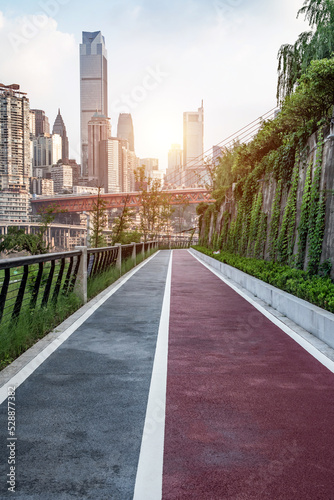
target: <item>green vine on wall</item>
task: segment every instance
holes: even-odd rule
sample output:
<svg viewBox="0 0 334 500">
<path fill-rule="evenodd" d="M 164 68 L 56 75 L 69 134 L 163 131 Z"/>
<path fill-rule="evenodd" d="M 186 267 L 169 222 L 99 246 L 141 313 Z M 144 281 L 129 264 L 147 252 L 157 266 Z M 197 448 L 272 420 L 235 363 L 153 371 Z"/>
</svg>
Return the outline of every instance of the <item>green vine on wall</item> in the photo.
<svg viewBox="0 0 334 500">
<path fill-rule="evenodd" d="M 320 195 L 317 210 L 317 215 L 314 228 L 313 229 L 310 236 L 308 258 L 309 258 L 308 265 L 308 272 L 311 274 L 316 274 L 318 271 L 321 257 L 325 226 L 326 202 L 326 196 L 325 192 Z"/>
<path fill-rule="evenodd" d="M 308 225 L 308 236 L 309 240 L 308 257 L 308 272 L 312 274 L 316 274 L 318 269 L 321 255 L 321 251 L 323 239 L 323 228 L 325 212 L 326 197 L 320 195 L 320 187 L 322 166 L 323 146 L 323 134 L 319 132 L 319 136 L 317 146 L 316 161 L 313 180 L 310 192 L 310 207 Z"/>
<path fill-rule="evenodd" d="M 278 237 L 277 246 L 277 260 L 282 263 L 287 263 L 293 254 L 294 242 L 294 236 L 296 221 L 296 212 L 297 192 L 299 177 L 299 155 L 296 153 L 295 163 L 292 176 L 291 186 L 284 212 L 281 226 Z"/>
<path fill-rule="evenodd" d="M 296 267 L 299 269 L 303 269 L 304 265 L 306 248 L 307 243 L 307 239 L 309 228 L 310 207 L 311 195 L 312 173 L 312 166 L 313 162 L 310 161 L 307 168 L 302 200 L 301 207 L 301 211 L 300 220 L 298 228 L 298 249 Z"/>
<path fill-rule="evenodd" d="M 247 256 L 252 257 L 254 256 L 254 248 L 259 228 L 259 224 L 263 198 L 262 192 L 261 191 L 254 197 L 253 201 L 250 219 L 249 231 L 247 249 Z"/>
<path fill-rule="evenodd" d="M 275 196 L 272 205 L 272 213 L 270 225 L 269 240 L 269 255 L 271 260 L 275 260 L 276 253 L 277 249 L 277 240 L 279 232 L 280 218 L 281 196 L 282 198 L 282 180 L 279 180 L 276 187 Z"/>
<path fill-rule="evenodd" d="M 230 219 L 230 213 L 226 211 L 225 211 L 222 218 L 221 227 L 222 225 L 221 232 L 221 247 L 227 244 L 228 234 Z"/>
<path fill-rule="evenodd" d="M 254 247 L 254 257 L 258 259 L 260 259 L 264 258 L 265 248 L 267 237 L 267 216 L 268 215 L 263 212 L 261 212 L 259 219 L 257 234 Z"/>
</svg>

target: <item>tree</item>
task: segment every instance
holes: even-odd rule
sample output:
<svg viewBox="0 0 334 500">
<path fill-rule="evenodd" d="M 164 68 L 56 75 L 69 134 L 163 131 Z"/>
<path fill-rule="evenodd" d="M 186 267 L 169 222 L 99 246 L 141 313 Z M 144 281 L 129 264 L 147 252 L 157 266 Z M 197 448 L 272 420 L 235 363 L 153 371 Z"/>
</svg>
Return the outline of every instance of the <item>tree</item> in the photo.
<svg viewBox="0 0 334 500">
<path fill-rule="evenodd" d="M 127 244 L 133 242 L 140 242 L 141 234 L 137 230 L 133 231 L 129 230 L 133 221 L 134 213 L 127 205 L 130 196 L 126 196 L 123 208 L 120 216 L 114 218 L 113 222 L 112 231 L 112 246 L 116 243 Z"/>
<path fill-rule="evenodd" d="M 93 203 L 91 214 L 92 229 L 89 240 L 91 247 L 96 248 L 106 246 L 106 239 L 103 233 L 103 230 L 107 225 L 106 201 L 101 197 L 101 187 L 98 187 L 98 194 L 96 199 Z"/>
<path fill-rule="evenodd" d="M 0 252 L 12 253 L 25 251 L 32 255 L 42 254 L 47 253 L 48 249 L 43 240 L 41 233 L 35 234 L 25 234 L 25 230 L 14 226 L 8 227 L 8 231 L 7 235 L 0 235 Z"/>
<path fill-rule="evenodd" d="M 184 216 L 186 211 L 189 206 L 189 199 L 182 195 L 178 195 L 177 194 L 176 199 L 180 202 L 174 210 L 176 218 L 177 232 L 181 233 L 183 229 L 183 224 Z"/>
<path fill-rule="evenodd" d="M 145 176 L 145 167 L 143 166 L 135 171 L 135 178 L 139 185 L 141 194 L 140 221 L 140 228 L 146 242 L 149 237 L 154 237 L 163 230 L 166 225 L 168 230 L 168 224 L 173 210 L 170 205 L 169 197 L 161 191 L 161 184 L 160 180 L 151 178 Z"/>
<path fill-rule="evenodd" d="M 38 211 L 40 217 L 39 224 L 39 235 L 42 241 L 47 240 L 47 232 L 50 226 L 55 219 L 56 215 L 60 213 L 65 213 L 68 211 L 65 209 L 61 209 L 59 205 L 54 203 L 42 208 Z M 47 250 L 49 250 L 50 245 L 49 242 L 46 246 Z"/>
<path fill-rule="evenodd" d="M 299 79 L 307 70 L 312 60 L 319 60 L 331 57 L 334 49 L 334 4 L 333 0 L 305 0 L 303 7 L 298 11 L 297 16 L 302 15 L 308 20 L 313 31 L 301 33 L 294 45 L 285 44 L 280 47 L 278 54 L 278 73 L 277 98 L 279 102 L 292 93 Z"/>
<path fill-rule="evenodd" d="M 66 210 L 62 209 L 56 204 L 51 204 L 41 209 L 39 212 L 40 219 L 39 224 L 39 231 L 35 234 L 26 234 L 24 229 L 20 229 L 15 226 L 9 227 L 7 235 L 0 236 L 0 252 L 12 253 L 25 251 L 32 255 L 44 254 L 48 252 L 50 248 L 50 243 L 47 243 L 47 232 L 51 224 L 54 220 L 57 214 L 66 212 Z"/>
</svg>

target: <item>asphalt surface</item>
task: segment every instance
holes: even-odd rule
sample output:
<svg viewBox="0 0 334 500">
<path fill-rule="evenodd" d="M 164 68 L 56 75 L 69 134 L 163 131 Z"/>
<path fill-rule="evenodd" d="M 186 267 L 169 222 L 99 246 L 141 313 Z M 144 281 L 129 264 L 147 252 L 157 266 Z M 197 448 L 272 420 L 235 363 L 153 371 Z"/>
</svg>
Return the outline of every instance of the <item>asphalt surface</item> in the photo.
<svg viewBox="0 0 334 500">
<path fill-rule="evenodd" d="M 332 373 L 243 298 L 200 263 L 186 250 L 173 250 L 170 305 L 164 450 L 161 454 L 162 494 L 141 494 L 139 500 L 334 500 L 334 379 Z M 98 308 L 16 391 L 16 493 L 8 491 L 9 456 L 7 400 L 0 407 L 0 499 L 14 498 L 44 500 L 94 499 L 99 500 L 132 500 L 142 451 L 143 428 L 149 423 L 150 439 L 154 434 L 152 424 L 161 423 L 161 406 L 153 409 L 153 415 L 146 415 L 155 352 L 171 251 L 161 251 Z M 143 469 L 149 475 L 149 464 L 156 460 L 153 442 L 152 455 Z M 165 388 L 161 387 L 160 401 L 165 401 Z"/>
<path fill-rule="evenodd" d="M 123 500 L 132 498 L 143 429 L 160 316 L 170 252 L 161 252 L 140 270 L 111 297 L 16 390 L 17 446 L 16 493 L 8 492 L 5 479 L 8 472 L 6 438 L 7 401 L 1 406 L 1 428 L 3 436 L 0 453 L 1 477 L 0 498 L 16 498 L 40 500 L 90 499 Z"/>
</svg>

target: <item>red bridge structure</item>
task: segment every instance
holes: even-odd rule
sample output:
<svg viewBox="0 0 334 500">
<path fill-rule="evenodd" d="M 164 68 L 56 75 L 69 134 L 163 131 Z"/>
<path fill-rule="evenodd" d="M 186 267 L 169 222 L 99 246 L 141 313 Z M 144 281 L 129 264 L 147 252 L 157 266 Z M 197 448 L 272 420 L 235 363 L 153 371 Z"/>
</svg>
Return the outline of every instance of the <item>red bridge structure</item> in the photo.
<svg viewBox="0 0 334 500">
<path fill-rule="evenodd" d="M 78 196 L 66 195 L 54 197 L 31 199 L 33 213 L 36 214 L 41 210 L 53 204 L 62 210 L 69 212 L 88 212 L 93 210 L 93 203 L 97 201 L 97 195 L 82 195 Z M 170 204 L 175 205 L 181 205 L 186 203 L 193 204 L 197 204 L 201 202 L 210 203 L 215 201 L 212 197 L 210 192 L 204 188 L 195 188 L 182 190 L 178 189 L 162 191 L 166 196 Z M 141 192 L 133 192 L 131 193 L 113 193 L 101 194 L 100 197 L 106 201 L 106 209 L 121 208 L 125 205 L 128 207 L 139 207 L 141 203 Z"/>
</svg>

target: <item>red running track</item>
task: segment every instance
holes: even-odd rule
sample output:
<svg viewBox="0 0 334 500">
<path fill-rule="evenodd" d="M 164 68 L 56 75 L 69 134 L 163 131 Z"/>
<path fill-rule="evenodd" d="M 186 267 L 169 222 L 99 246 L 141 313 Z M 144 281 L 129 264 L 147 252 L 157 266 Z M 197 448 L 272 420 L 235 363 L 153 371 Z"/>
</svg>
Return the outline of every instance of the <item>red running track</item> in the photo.
<svg viewBox="0 0 334 500">
<path fill-rule="evenodd" d="M 162 500 L 194 499 L 275 500 L 334 500 L 334 399 L 333 374 L 245 300 L 202 265 L 187 252 L 182 250 L 173 252 L 166 410 Z"/>
</svg>

